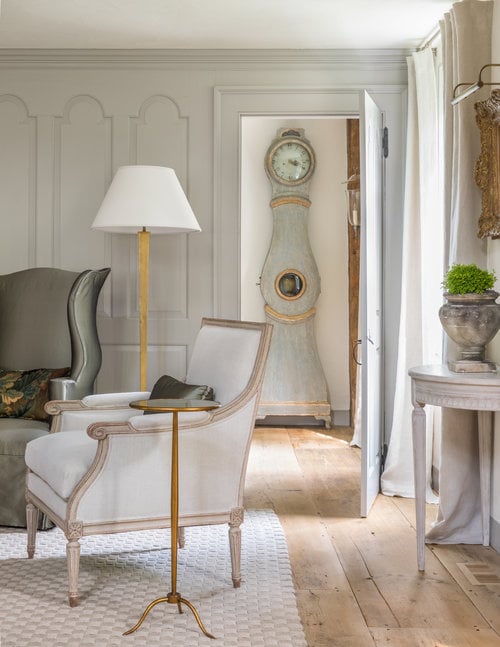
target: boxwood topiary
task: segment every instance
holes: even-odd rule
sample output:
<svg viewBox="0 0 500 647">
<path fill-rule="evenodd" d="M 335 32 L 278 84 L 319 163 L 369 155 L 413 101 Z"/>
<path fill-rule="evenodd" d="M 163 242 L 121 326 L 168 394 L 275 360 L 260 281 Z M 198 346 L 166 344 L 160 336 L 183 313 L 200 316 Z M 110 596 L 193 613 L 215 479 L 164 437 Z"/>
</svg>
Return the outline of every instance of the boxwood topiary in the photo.
<svg viewBox="0 0 500 647">
<path fill-rule="evenodd" d="M 478 294 L 483 293 L 488 290 L 493 289 L 496 278 L 495 271 L 490 271 L 480 268 L 475 264 L 454 264 L 445 275 L 442 285 L 446 292 L 450 294 L 468 294 L 473 293 Z"/>
</svg>

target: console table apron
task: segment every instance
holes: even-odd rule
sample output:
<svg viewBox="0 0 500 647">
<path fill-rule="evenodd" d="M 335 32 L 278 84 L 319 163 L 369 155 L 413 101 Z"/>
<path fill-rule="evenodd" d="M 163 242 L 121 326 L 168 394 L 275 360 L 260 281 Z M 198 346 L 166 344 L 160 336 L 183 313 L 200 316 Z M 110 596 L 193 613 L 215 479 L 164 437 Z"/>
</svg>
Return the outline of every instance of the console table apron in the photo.
<svg viewBox="0 0 500 647">
<path fill-rule="evenodd" d="M 412 402 L 413 406 L 412 426 L 415 494 L 417 549 L 417 562 L 419 571 L 425 570 L 425 520 L 426 460 L 426 422 L 425 405 L 428 404 L 447 408 L 473 410 L 478 411 L 479 459 L 483 545 L 489 545 L 490 537 L 490 504 L 491 456 L 493 425 L 493 411 L 500 411 L 500 376 L 495 373 L 458 373 L 450 371 L 446 365 L 430 365 L 410 368 Z"/>
</svg>

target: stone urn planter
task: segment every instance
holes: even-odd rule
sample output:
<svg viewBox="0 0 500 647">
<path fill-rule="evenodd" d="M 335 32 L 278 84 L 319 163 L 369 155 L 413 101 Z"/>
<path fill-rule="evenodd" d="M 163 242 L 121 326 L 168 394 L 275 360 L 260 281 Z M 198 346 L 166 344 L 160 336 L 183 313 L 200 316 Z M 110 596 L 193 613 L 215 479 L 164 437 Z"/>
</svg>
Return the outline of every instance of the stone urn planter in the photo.
<svg viewBox="0 0 500 647">
<path fill-rule="evenodd" d="M 485 346 L 494 338 L 500 327 L 500 304 L 495 303 L 500 293 L 488 288 L 493 286 L 495 279 L 495 273 L 482 270 L 475 265 L 454 265 L 448 272 L 443 283 L 444 288 L 456 288 L 443 293 L 446 301 L 440 308 L 439 317 L 444 330 L 457 345 L 459 350 L 459 357 L 455 360 L 448 361 L 449 369 L 455 372 L 495 372 L 497 368 L 495 363 L 485 358 Z M 461 279 L 457 283 L 453 278 Z M 459 288 L 462 293 L 456 293 Z M 476 281 L 477 276 L 482 280 Z M 486 289 L 478 291 L 482 287 Z"/>
</svg>

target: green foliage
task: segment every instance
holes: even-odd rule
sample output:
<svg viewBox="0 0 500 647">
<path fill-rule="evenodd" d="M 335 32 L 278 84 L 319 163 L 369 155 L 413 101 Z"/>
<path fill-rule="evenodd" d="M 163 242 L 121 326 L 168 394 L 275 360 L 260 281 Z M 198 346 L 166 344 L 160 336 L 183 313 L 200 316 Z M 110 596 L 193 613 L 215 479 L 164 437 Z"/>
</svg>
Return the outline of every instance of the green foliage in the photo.
<svg viewBox="0 0 500 647">
<path fill-rule="evenodd" d="M 475 264 L 454 264 L 447 272 L 442 283 L 443 288 L 450 294 L 457 294 L 482 293 L 494 287 L 496 278 L 495 271 L 488 272 L 488 270 L 481 269 Z"/>
</svg>

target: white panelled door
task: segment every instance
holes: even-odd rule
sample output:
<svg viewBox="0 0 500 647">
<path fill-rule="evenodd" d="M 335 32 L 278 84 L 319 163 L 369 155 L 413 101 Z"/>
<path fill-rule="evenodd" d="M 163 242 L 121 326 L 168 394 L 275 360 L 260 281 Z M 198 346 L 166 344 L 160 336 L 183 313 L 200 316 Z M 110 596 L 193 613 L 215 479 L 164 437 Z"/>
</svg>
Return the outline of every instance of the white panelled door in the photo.
<svg viewBox="0 0 500 647">
<path fill-rule="evenodd" d="M 360 101 L 361 214 L 360 321 L 360 331 L 362 343 L 361 417 L 361 516 L 366 517 L 379 491 L 382 446 L 383 397 L 382 270 L 383 154 L 382 146 L 383 120 L 381 111 L 367 92 L 362 92 Z"/>
</svg>

